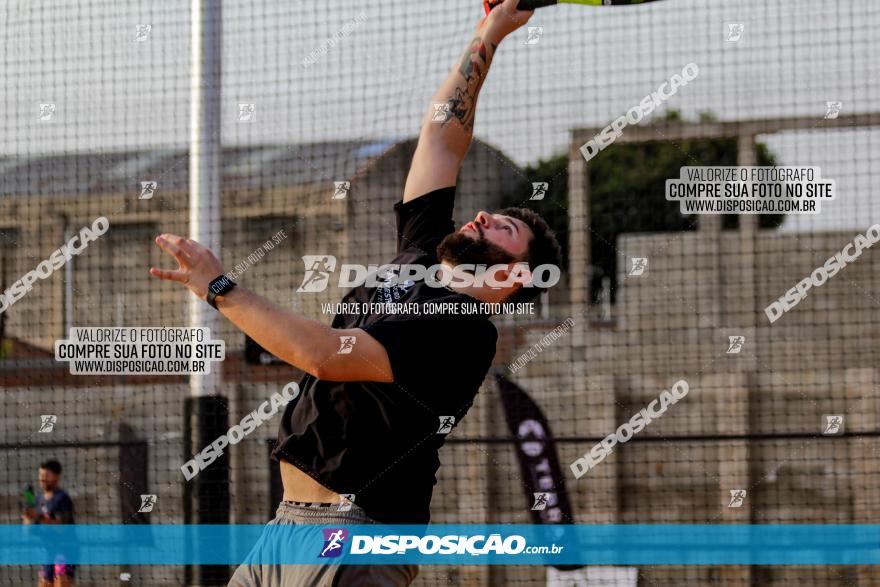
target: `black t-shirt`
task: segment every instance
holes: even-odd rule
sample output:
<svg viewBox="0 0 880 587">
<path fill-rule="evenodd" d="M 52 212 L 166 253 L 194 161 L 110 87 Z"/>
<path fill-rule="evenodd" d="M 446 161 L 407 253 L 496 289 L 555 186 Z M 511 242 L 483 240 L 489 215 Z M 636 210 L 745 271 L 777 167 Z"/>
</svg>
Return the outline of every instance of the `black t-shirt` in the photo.
<svg viewBox="0 0 880 587">
<path fill-rule="evenodd" d="M 361 328 L 385 347 L 393 373 L 394 382 L 336 382 L 320 380 L 307 373 L 300 381 L 301 396 L 286 406 L 273 458 L 285 460 L 308 473 L 322 485 L 340 494 L 354 494 L 353 502 L 363 508 L 368 516 L 382 523 L 428 523 L 430 516 L 430 502 L 439 462 L 438 452 L 447 435 L 438 431 L 450 415 L 457 425 L 467 412 L 494 358 L 497 332 L 487 313 L 461 314 L 418 314 L 400 312 L 387 314 L 336 314 L 332 328 Z M 397 217 L 398 254 L 390 263 L 437 265 L 436 247 L 454 229 L 453 214 L 455 186 L 437 190 L 405 203 L 401 200 L 393 206 Z M 431 287 L 422 280 L 406 281 L 390 287 L 356 287 L 343 296 L 343 303 L 456 304 L 480 304 L 475 298 L 440 287 Z"/>
</svg>

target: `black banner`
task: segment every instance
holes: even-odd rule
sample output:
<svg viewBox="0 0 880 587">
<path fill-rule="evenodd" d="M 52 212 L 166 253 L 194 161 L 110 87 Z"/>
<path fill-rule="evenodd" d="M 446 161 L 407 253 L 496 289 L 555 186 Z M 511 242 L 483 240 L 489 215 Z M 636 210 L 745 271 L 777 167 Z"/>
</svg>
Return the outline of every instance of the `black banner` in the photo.
<svg viewBox="0 0 880 587">
<path fill-rule="evenodd" d="M 555 443 L 548 423 L 541 409 L 523 389 L 508 379 L 499 371 L 495 375 L 509 431 L 512 437 L 516 439 L 515 448 L 520 466 L 526 499 L 534 524 L 575 524 L 565 485 L 565 480 L 561 471 Z M 551 565 L 560 570 L 572 570 L 585 565 Z"/>
</svg>

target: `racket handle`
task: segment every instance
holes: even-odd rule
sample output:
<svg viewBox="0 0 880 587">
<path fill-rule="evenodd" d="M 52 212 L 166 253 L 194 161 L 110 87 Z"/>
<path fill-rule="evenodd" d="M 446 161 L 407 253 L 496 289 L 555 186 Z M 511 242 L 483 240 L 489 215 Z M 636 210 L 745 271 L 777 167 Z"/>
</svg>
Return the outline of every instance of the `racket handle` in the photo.
<svg viewBox="0 0 880 587">
<path fill-rule="evenodd" d="M 521 0 L 518 6 L 518 10 L 533 10 L 539 8 L 550 6 L 557 4 L 559 0 Z"/>
<path fill-rule="evenodd" d="M 553 5 L 557 4 L 559 0 L 521 0 L 517 9 L 526 11 Z M 484 0 L 484 5 L 487 13 L 500 4 L 500 0 Z"/>
</svg>

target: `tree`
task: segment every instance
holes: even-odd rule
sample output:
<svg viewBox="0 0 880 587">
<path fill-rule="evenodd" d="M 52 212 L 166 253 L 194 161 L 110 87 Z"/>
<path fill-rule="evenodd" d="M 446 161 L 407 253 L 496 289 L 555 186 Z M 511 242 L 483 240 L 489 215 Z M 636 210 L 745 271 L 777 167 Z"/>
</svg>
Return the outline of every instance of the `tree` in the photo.
<svg viewBox="0 0 880 587">
<path fill-rule="evenodd" d="M 725 138 L 652 143 L 610 145 L 588 163 L 590 190 L 589 214 L 592 264 L 591 299 L 597 300 L 603 276 L 611 277 L 612 295 L 616 288 L 617 261 L 616 248 L 618 236 L 623 233 L 650 232 L 676 232 L 696 229 L 698 215 L 681 215 L 678 202 L 670 202 L 665 199 L 665 179 L 678 177 L 682 166 L 735 166 L 737 162 L 737 138 Z M 548 192 L 544 199 L 528 201 L 528 206 L 543 216 L 556 231 L 564 252 L 563 270 L 568 269 L 568 157 L 562 154 L 525 168 L 526 179 L 504 205 L 515 205 L 523 200 L 523 194 L 531 193 L 531 182 L 549 182 Z M 776 166 L 776 158 L 763 143 L 757 143 L 757 165 Z M 759 228 L 777 228 L 782 222 L 785 215 L 759 215 Z M 722 228 L 729 230 L 738 226 L 738 215 L 723 215 Z M 669 112 L 666 121 L 679 120 L 678 112 Z M 701 115 L 700 122 L 712 120 L 709 115 Z"/>
</svg>

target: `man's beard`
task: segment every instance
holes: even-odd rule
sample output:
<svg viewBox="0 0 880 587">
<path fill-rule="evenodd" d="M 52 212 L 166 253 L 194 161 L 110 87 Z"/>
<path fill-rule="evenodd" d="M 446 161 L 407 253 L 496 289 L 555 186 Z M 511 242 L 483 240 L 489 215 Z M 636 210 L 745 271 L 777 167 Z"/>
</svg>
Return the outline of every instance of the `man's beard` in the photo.
<svg viewBox="0 0 880 587">
<path fill-rule="evenodd" d="M 438 261 L 447 262 L 453 265 L 466 264 L 478 265 L 483 263 L 487 267 L 497 264 L 507 264 L 518 261 L 516 257 L 504 249 L 486 240 L 480 231 L 480 238 L 475 240 L 460 232 L 455 232 L 444 237 L 437 248 Z"/>
</svg>

